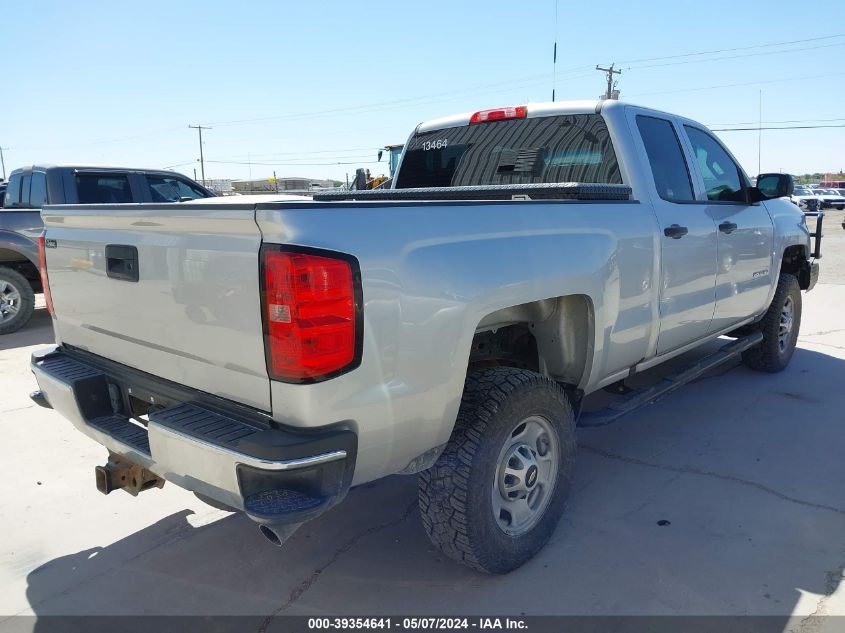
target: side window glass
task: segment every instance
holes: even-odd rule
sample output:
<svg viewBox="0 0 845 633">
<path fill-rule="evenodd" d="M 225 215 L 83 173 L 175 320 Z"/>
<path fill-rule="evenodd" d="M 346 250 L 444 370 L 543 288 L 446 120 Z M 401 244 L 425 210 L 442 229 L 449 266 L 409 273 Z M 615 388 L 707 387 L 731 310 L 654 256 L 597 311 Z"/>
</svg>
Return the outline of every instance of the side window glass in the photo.
<svg viewBox="0 0 845 633">
<path fill-rule="evenodd" d="M 147 175 L 146 178 L 150 191 L 151 197 L 154 202 L 178 202 L 183 198 L 189 198 L 194 199 L 208 197 L 204 192 L 191 186 L 181 179 L 170 177 Z"/>
<path fill-rule="evenodd" d="M 693 148 L 704 182 L 705 189 L 709 200 L 718 201 L 746 202 L 746 196 L 743 177 L 740 170 L 721 145 L 710 135 L 694 127 L 684 126 Z"/>
<path fill-rule="evenodd" d="M 195 199 L 208 197 L 205 192 L 180 179 L 175 180 L 178 184 L 182 197 L 189 197 Z"/>
<path fill-rule="evenodd" d="M 34 208 L 40 208 L 46 203 L 47 195 L 46 175 L 42 172 L 33 171 L 32 176 L 30 192 L 30 206 Z"/>
<path fill-rule="evenodd" d="M 688 201 L 695 200 L 687 165 L 678 139 L 671 121 L 647 116 L 637 115 L 637 125 L 645 147 L 657 191 L 661 198 L 671 202 Z"/>
<path fill-rule="evenodd" d="M 26 208 L 30 206 L 29 202 L 30 198 L 31 172 L 23 176 L 21 183 L 20 199 L 20 203 L 18 206 Z"/>
<path fill-rule="evenodd" d="M 9 208 L 20 207 L 21 174 L 17 174 L 10 177 L 4 201 L 4 207 Z"/>
<path fill-rule="evenodd" d="M 79 204 L 104 204 L 127 203 L 133 202 L 127 174 L 104 174 L 78 173 L 75 177 Z"/>
</svg>

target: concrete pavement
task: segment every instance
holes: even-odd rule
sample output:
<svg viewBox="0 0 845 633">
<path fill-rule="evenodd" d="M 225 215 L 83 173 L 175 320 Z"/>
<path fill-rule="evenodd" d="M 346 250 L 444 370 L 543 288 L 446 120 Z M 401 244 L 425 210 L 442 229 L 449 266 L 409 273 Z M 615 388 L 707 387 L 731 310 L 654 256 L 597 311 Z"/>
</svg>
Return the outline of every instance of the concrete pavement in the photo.
<svg viewBox="0 0 845 633">
<path fill-rule="evenodd" d="M 93 467 L 105 461 L 105 452 L 53 412 L 33 406 L 26 395 L 36 387 L 27 366 L 30 352 L 52 340 L 50 319 L 41 309 L 28 329 L 0 339 L 0 442 L 4 475 L 0 480 L 0 619 L 15 614 L 245 614 L 265 615 L 271 631 L 273 614 L 759 614 L 772 615 L 845 614 L 845 590 L 840 588 L 845 558 L 845 490 L 842 479 L 845 440 L 845 280 L 837 270 L 824 271 L 823 284 L 806 296 L 799 348 L 788 370 L 778 375 L 757 374 L 739 366 L 726 367 L 607 428 L 579 430 L 580 452 L 571 504 L 550 544 L 532 562 L 506 577 L 485 577 L 444 559 L 430 545 L 419 522 L 414 477 L 395 477 L 352 491 L 345 502 L 317 520 L 302 527 L 282 549 L 272 548 L 246 518 L 214 510 L 173 485 L 134 498 L 119 492 L 105 497 L 94 489 Z M 845 236 L 833 236 L 825 249 L 845 249 Z M 652 371 L 648 378 L 655 381 L 669 369 Z"/>
</svg>

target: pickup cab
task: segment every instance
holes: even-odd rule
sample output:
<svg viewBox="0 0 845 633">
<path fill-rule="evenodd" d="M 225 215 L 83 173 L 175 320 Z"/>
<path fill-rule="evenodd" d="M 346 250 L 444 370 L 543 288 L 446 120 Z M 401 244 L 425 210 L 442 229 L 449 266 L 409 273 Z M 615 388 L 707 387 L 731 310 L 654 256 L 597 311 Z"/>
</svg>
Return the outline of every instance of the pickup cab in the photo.
<svg viewBox="0 0 845 633">
<path fill-rule="evenodd" d="M 803 212 L 790 202 L 791 176 L 762 174 L 753 188 L 739 163 L 706 127 L 686 118 L 616 101 L 516 105 L 421 122 L 408 139 L 390 190 L 316 194 L 314 200 L 255 203 L 234 198 L 173 204 L 45 206 L 41 256 L 57 345 L 34 353 L 31 366 L 40 387 L 35 401 L 52 408 L 109 451 L 108 462 L 95 470 L 99 490 L 137 493 L 171 481 L 215 505 L 247 513 L 270 541 L 280 545 L 294 527 L 323 513 L 355 486 L 394 474 L 419 474 L 419 504 L 425 531 L 446 555 L 478 570 L 504 574 L 539 552 L 556 527 L 572 483 L 576 427 L 584 397 L 721 336 L 738 337 L 745 364 L 762 372 L 780 372 L 790 363 L 800 327 L 802 293 L 816 283 L 818 266 Z"/>
<path fill-rule="evenodd" d="M 43 229 L 40 213 L 41 207 L 46 204 L 73 204 L 155 202 L 178 202 L 182 200 L 210 197 L 214 195 L 211 191 L 183 176 L 169 171 L 102 167 L 34 165 L 14 170 L 3 187 L 5 195 L 0 202 L 0 335 L 13 333 L 27 324 L 33 312 L 35 300 L 34 295 L 42 291 L 38 257 L 37 240 Z"/>
</svg>

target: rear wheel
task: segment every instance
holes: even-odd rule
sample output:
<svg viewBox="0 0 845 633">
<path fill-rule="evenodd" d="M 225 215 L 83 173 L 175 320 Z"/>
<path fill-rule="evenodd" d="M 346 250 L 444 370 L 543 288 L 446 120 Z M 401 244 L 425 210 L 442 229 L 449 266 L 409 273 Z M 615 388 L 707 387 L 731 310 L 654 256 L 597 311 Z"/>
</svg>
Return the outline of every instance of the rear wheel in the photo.
<svg viewBox="0 0 845 633">
<path fill-rule="evenodd" d="M 503 367 L 479 371 L 468 376 L 458 419 L 450 441 L 435 465 L 420 475 L 419 501 L 424 527 L 432 542 L 447 556 L 478 570 L 490 573 L 506 573 L 520 566 L 536 554 L 547 542 L 554 530 L 569 494 L 576 447 L 574 416 L 565 393 L 553 380 L 531 371 Z"/>
<path fill-rule="evenodd" d="M 34 293 L 29 282 L 18 272 L 10 268 L 0 267 L 0 334 L 7 334 L 17 331 L 27 323 L 31 317 L 34 309 L 35 300 Z"/>
<path fill-rule="evenodd" d="M 800 327 L 802 308 L 802 297 L 798 281 L 792 274 L 781 274 L 773 300 L 765 316 L 756 326 L 763 334 L 762 342 L 744 352 L 742 356 L 743 362 L 753 370 L 774 373 L 782 371 L 789 363 L 794 352 Z"/>
</svg>

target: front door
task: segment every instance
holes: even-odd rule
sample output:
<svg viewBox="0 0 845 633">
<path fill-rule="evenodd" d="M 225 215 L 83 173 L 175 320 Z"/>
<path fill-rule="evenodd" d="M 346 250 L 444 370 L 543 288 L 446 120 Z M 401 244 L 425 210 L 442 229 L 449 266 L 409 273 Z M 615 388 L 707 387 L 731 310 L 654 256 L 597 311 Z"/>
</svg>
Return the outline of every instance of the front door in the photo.
<svg viewBox="0 0 845 633">
<path fill-rule="evenodd" d="M 685 131 L 692 147 L 708 201 L 705 208 L 718 230 L 718 260 L 716 280 L 716 305 L 710 331 L 714 332 L 725 329 L 762 310 L 766 306 L 775 273 L 773 262 L 773 224 L 764 204 L 748 204 L 748 181 L 741 169 L 717 140 L 707 132 L 692 126 L 685 126 Z"/>
</svg>

